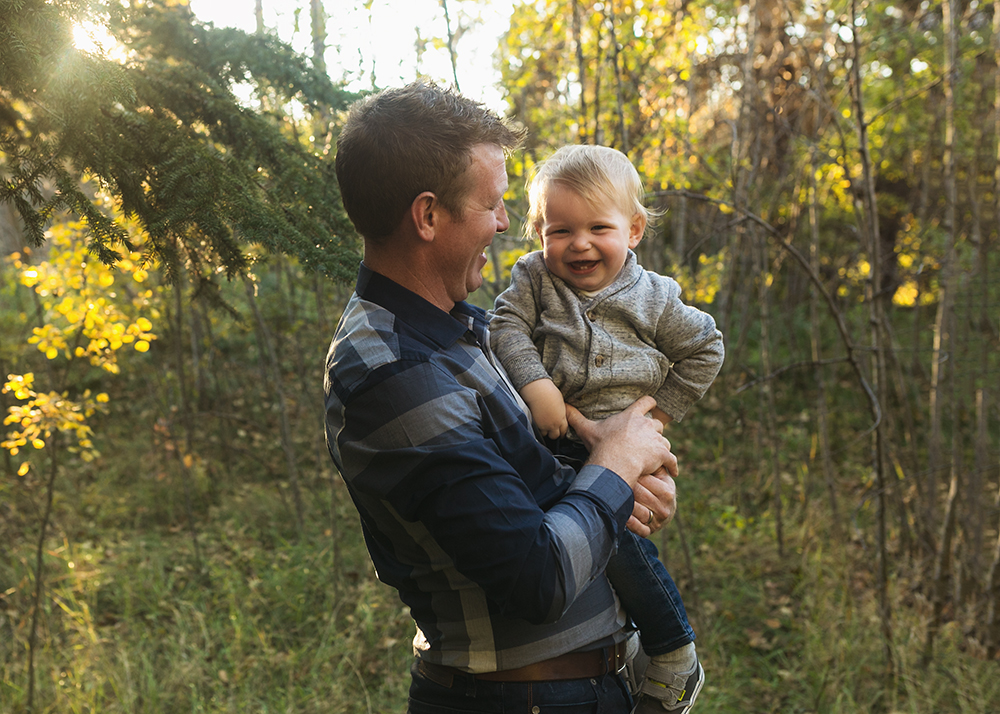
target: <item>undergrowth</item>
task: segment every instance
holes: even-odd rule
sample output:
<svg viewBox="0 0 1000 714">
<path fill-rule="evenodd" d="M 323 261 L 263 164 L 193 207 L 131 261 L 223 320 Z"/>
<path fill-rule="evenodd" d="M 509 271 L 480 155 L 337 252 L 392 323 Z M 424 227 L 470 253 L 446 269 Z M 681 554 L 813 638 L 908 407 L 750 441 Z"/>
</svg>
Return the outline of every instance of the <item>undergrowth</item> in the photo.
<svg viewBox="0 0 1000 714">
<path fill-rule="evenodd" d="M 156 502 L 175 496 L 180 484 L 153 475 L 142 488 L 124 489 L 119 482 L 67 474 L 62 477 L 53 534 L 45 548 L 46 584 L 37 661 L 36 712 L 404 712 L 413 625 L 394 592 L 377 581 L 367 558 L 356 517 L 342 484 L 322 478 L 309 485 L 314 496 L 304 532 L 297 533 L 279 482 L 247 483 L 219 494 L 203 482 L 195 496 L 218 503 L 203 505 L 193 533 L 178 508 L 172 522 L 162 514 L 148 521 L 135 514 L 159 512 Z M 859 541 L 837 547 L 819 510 L 797 514 L 782 558 L 778 558 L 768 513 L 746 520 L 705 490 L 684 500 L 683 528 L 693 567 L 688 570 L 676 527 L 665 534 L 663 556 L 679 582 L 696 629 L 708 680 L 698 707 L 713 712 L 972 714 L 1000 711 L 1000 684 L 995 665 L 967 652 L 959 619 L 943 629 L 932 665 L 923 670 L 919 664 L 926 607 L 902 604 L 904 585 L 893 581 L 895 677 L 888 691 L 884 685 L 885 655 L 872 588 L 873 558 Z M 25 651 L 33 583 L 33 543 L 28 537 L 11 543 L 0 566 L 3 597 L 0 613 L 0 712 L 22 712 L 25 699 Z M 21 507 L 27 495 L 8 481 L 7 494 Z M 688 491 L 706 477 L 694 473 Z"/>
</svg>

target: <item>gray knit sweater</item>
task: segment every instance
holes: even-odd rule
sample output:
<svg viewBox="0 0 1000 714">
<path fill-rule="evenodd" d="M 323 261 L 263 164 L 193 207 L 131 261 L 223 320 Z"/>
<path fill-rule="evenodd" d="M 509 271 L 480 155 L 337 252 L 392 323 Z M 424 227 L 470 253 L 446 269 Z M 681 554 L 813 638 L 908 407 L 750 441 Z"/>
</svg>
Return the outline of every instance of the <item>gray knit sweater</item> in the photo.
<svg viewBox="0 0 1000 714">
<path fill-rule="evenodd" d="M 497 299 L 490 325 L 490 344 L 517 389 L 537 379 L 551 377 L 567 401 L 591 419 L 602 419 L 619 412 L 642 396 L 651 394 L 664 412 L 679 422 L 691 405 L 703 396 L 723 365 L 724 343 L 711 315 L 681 302 L 678 282 L 643 269 L 631 250 L 622 270 L 613 283 L 592 298 L 581 294 L 547 270 L 540 250 L 521 257 L 512 269 L 512 283 Z"/>
</svg>

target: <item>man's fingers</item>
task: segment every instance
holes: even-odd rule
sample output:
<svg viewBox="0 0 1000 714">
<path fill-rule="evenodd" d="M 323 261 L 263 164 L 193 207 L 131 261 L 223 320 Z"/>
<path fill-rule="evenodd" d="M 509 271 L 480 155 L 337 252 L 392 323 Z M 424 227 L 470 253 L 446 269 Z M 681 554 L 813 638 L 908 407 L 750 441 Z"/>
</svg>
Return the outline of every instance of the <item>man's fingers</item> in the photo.
<svg viewBox="0 0 1000 714">
<path fill-rule="evenodd" d="M 573 429 L 584 443 L 588 450 L 592 450 L 596 439 L 596 435 L 597 423 L 590 420 L 583 416 L 581 412 L 572 405 L 566 404 L 566 413 L 568 426 Z"/>
<path fill-rule="evenodd" d="M 642 397 L 625 409 L 624 411 L 635 411 L 644 416 L 657 406 L 654 398 L 648 395 Z"/>
<path fill-rule="evenodd" d="M 660 527 L 670 522 L 676 511 L 676 485 L 672 477 L 664 469 L 660 469 L 655 473 L 642 476 L 637 483 L 634 489 L 635 499 L 638 505 L 633 512 L 633 517 L 638 519 L 645 511 L 637 516 L 635 512 L 645 507 L 654 514 L 654 526 L 650 529 L 656 531 Z"/>
</svg>

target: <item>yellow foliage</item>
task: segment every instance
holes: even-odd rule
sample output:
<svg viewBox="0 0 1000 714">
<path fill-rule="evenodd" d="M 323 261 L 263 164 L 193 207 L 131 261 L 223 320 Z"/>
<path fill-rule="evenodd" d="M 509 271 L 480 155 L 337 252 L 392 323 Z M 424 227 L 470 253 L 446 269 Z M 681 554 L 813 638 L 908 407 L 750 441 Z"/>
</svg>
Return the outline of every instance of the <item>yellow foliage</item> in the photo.
<svg viewBox="0 0 1000 714">
<path fill-rule="evenodd" d="M 684 294 L 694 303 L 705 305 L 712 304 L 721 287 L 726 261 L 727 250 L 725 248 L 715 255 L 700 254 L 698 258 L 699 268 L 695 274 L 687 267 L 678 268 L 671 276 L 681 285 Z"/>
<path fill-rule="evenodd" d="M 911 307 L 915 305 L 917 296 L 919 292 L 915 281 L 909 281 L 899 286 L 895 292 L 892 301 L 895 305 L 903 307 Z"/>
<path fill-rule="evenodd" d="M 30 445 L 37 450 L 44 449 L 47 442 L 55 432 L 70 433 L 75 439 L 75 443 L 67 448 L 88 462 L 99 455 L 90 439 L 92 432 L 86 421 L 95 411 L 103 410 L 101 403 L 107 401 L 107 395 L 93 396 L 90 390 L 85 391 L 78 401 L 70 400 L 67 394 L 36 392 L 34 388 L 34 373 L 27 373 L 23 375 L 9 374 L 1 392 L 13 394 L 21 403 L 11 406 L 3 422 L 4 426 L 16 426 L 0 444 L 0 448 L 7 449 L 12 456 L 18 456 L 22 447 Z M 23 477 L 30 468 L 30 462 L 26 460 L 20 466 L 18 472 Z"/>
<path fill-rule="evenodd" d="M 87 359 L 89 363 L 113 374 L 120 371 L 116 352 L 127 344 L 134 344 L 136 350 L 144 353 L 155 338 L 153 321 L 160 316 L 153 303 L 154 289 L 137 287 L 149 277 L 142 254 L 135 252 L 126 255 L 112 268 L 93 258 L 86 248 L 85 221 L 56 223 L 48 232 L 49 260 L 30 265 L 31 252 L 14 253 L 8 258 L 18 272 L 21 284 L 36 292 L 44 323 L 34 328 L 28 340 L 49 359 Z M 20 402 L 8 408 L 3 424 L 13 428 L 0 443 L 14 457 L 29 445 L 36 450 L 44 450 L 56 433 L 69 434 L 72 442 L 66 449 L 88 463 L 99 456 L 91 440 L 92 432 L 86 421 L 93 413 L 104 409 L 109 400 L 107 393 L 92 394 L 90 390 L 71 400 L 67 392 L 40 391 L 35 388 L 35 374 L 8 374 L 2 393 L 11 393 Z M 135 225 L 123 222 L 138 245 L 143 239 Z M 30 461 L 23 460 L 17 473 L 23 477 L 30 469 Z"/>
<path fill-rule="evenodd" d="M 498 256 L 499 260 L 499 266 L 495 266 L 493 260 L 489 260 L 483 271 L 484 280 L 488 282 L 494 282 L 498 274 L 500 284 L 506 286 L 510 280 L 510 272 L 515 262 L 522 256 L 530 252 L 539 248 L 537 242 L 533 241 L 525 241 L 513 249 L 499 252 Z"/>
<path fill-rule="evenodd" d="M 156 339 L 151 320 L 140 314 L 144 312 L 155 318 L 158 314 L 149 304 L 154 291 L 124 289 L 119 293 L 114 290 L 118 276 L 132 279 L 133 283 L 142 283 L 148 276 L 140 253 L 132 252 L 112 268 L 94 259 L 87 250 L 84 234 L 85 222 L 80 220 L 56 224 L 47 233 L 51 249 L 49 260 L 36 265 L 27 264 L 27 257 L 15 252 L 11 257 L 22 284 L 35 290 L 45 311 L 45 324 L 35 328 L 28 341 L 51 360 L 61 355 L 67 359 L 88 359 L 91 364 L 112 373 L 119 373 L 116 353 L 123 345 L 135 343 L 136 351 L 148 351 L 150 341 Z"/>
</svg>

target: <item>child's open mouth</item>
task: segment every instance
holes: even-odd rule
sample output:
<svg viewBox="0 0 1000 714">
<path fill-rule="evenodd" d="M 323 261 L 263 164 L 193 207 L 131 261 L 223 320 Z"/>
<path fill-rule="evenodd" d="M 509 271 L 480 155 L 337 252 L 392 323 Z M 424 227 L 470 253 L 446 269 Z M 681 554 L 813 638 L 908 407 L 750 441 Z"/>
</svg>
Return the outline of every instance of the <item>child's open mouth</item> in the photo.
<svg viewBox="0 0 1000 714">
<path fill-rule="evenodd" d="M 575 273 L 584 273 L 589 272 L 595 269 L 599 263 L 599 261 L 577 261 L 569 263 L 570 269 Z"/>
</svg>

